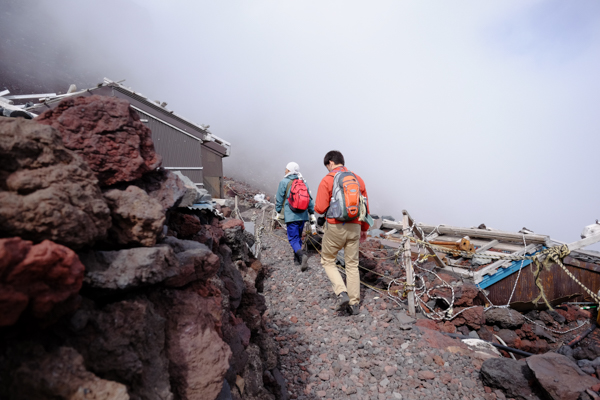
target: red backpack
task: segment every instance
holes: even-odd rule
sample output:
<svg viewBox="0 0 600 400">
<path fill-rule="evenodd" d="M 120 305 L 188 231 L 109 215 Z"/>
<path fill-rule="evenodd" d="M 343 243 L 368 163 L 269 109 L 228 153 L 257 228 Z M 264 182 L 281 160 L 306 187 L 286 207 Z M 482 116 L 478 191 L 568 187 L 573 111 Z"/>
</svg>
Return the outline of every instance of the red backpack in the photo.
<svg viewBox="0 0 600 400">
<path fill-rule="evenodd" d="M 310 195 L 307 187 L 303 179 L 298 179 L 298 178 L 289 182 L 287 186 L 286 192 L 288 192 L 287 200 L 291 210 L 296 213 L 299 213 L 307 210 L 310 202 Z"/>
</svg>

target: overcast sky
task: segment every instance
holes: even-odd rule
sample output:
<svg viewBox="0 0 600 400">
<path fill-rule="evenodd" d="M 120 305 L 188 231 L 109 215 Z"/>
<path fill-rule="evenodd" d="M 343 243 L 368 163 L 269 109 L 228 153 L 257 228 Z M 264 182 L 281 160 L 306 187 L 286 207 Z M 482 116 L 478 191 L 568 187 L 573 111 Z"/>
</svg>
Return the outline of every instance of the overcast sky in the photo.
<svg viewBox="0 0 600 400">
<path fill-rule="evenodd" d="M 48 45 L 65 49 L 71 64 L 92 70 L 98 76 L 119 80 L 150 98 L 168 102 L 168 108 L 192 121 L 210 125 L 210 131 L 232 143 L 232 156 L 224 161 L 225 172 L 274 193 L 288 161 L 297 161 L 314 194 L 326 171 L 321 160 L 331 148 L 343 151 L 347 166 L 365 179 L 372 212 L 401 218 L 401 209 L 407 209 L 418 222 L 469 227 L 481 224 L 514 232 L 524 227 L 566 242 L 577 240 L 583 227 L 600 218 L 600 134 L 600 1 L 564 1 L 336 1 L 56 0 L 39 4 L 39 12 L 57 21 L 56 36 Z"/>
</svg>

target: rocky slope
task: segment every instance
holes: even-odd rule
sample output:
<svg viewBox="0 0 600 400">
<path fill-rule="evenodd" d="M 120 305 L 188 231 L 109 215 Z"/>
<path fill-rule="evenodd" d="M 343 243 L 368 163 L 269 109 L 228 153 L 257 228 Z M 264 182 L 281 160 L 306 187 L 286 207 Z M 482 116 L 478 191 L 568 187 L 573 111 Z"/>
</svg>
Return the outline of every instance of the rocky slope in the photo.
<svg viewBox="0 0 600 400">
<path fill-rule="evenodd" d="M 150 134 L 125 101 L 94 96 L 66 101 L 56 110 L 41 115 L 36 122 L 0 117 L 0 398 L 13 399 L 277 399 L 288 396 L 279 368 L 276 342 L 266 331 L 262 317 L 266 309 L 264 297 L 258 292 L 264 274 L 262 264 L 251 255 L 248 244 L 254 242 L 239 220 L 224 221 L 218 210 L 194 210 L 180 206 L 182 201 L 205 199 L 207 195 L 187 186 L 173 174 L 159 168 L 161 158 L 154 151 Z"/>
</svg>

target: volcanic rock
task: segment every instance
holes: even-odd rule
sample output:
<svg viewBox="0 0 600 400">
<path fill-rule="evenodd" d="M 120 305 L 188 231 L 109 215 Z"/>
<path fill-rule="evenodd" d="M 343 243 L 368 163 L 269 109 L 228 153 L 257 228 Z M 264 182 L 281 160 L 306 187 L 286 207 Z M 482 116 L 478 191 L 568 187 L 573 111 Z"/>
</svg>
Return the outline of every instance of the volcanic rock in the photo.
<svg viewBox="0 0 600 400">
<path fill-rule="evenodd" d="M 80 254 L 81 259 L 86 268 L 85 283 L 92 288 L 101 289 L 120 290 L 155 284 L 177 275 L 179 264 L 171 248 L 165 244 L 150 248 L 139 248 L 111 251 L 93 251 Z"/>
<path fill-rule="evenodd" d="M 522 315 L 518 311 L 508 308 L 493 308 L 485 311 L 485 318 L 488 324 L 493 325 L 494 324 L 506 329 L 516 329 L 522 326 L 525 321 Z"/>
<path fill-rule="evenodd" d="M 177 253 L 176 257 L 179 262 L 180 267 L 177 271 L 177 275 L 167 280 L 165 283 L 168 286 L 180 287 L 194 281 L 206 281 L 215 275 L 221 264 L 219 257 L 210 250 L 206 245 L 195 242 L 190 242 L 196 244 L 198 247 Z"/>
<path fill-rule="evenodd" d="M 167 210 L 176 205 L 180 202 L 187 190 L 182 181 L 178 176 L 169 170 L 161 169 L 149 172 L 143 175 L 143 177 L 131 183 L 142 189 L 152 198 L 156 200 L 160 203 L 164 210 Z"/>
<path fill-rule="evenodd" d="M 165 219 L 164 210 L 159 201 L 152 198 L 143 190 L 135 186 L 130 186 L 125 190 L 112 189 L 103 194 L 111 211 L 113 225 L 109 231 L 109 240 L 123 245 L 138 245 L 150 247 L 155 244 L 158 236 L 162 231 Z"/>
<path fill-rule="evenodd" d="M 55 351 L 38 358 L 22 363 L 13 373 L 13 380 L 10 390 L 10 398 L 16 400 L 45 399 L 72 400 L 86 399 L 109 400 L 130 400 L 126 386 L 120 383 L 101 379 L 92 373 L 86 370 L 82 356 L 74 349 L 67 347 L 60 347 Z"/>
<path fill-rule="evenodd" d="M 77 334 L 68 342 L 82 354 L 89 369 L 99 376 L 113 379 L 126 384 L 132 400 L 155 400 L 172 399 L 168 373 L 168 362 L 165 355 L 165 319 L 156 313 L 153 304 L 143 297 L 132 300 L 113 303 L 100 310 L 83 308 L 76 313 L 74 318 L 86 321 L 85 327 L 78 326 Z"/>
<path fill-rule="evenodd" d="M 518 361 L 508 358 L 491 358 L 483 362 L 480 372 L 481 378 L 485 386 L 501 389 L 510 397 L 521 400 L 537 400 L 543 398 L 539 394 L 539 389 L 532 386 L 535 381 L 533 374 L 524 360 Z"/>
<path fill-rule="evenodd" d="M 577 400 L 582 392 L 600 382 L 600 380 L 586 374 L 571 360 L 566 356 L 554 353 L 547 353 L 545 354 L 532 356 L 527 359 L 527 364 L 532 371 L 543 389 L 552 399 L 559 400 Z"/>
<path fill-rule="evenodd" d="M 232 354 L 230 348 L 222 339 L 216 329 L 221 325 L 221 299 L 217 288 L 203 287 L 193 284 L 182 290 L 169 289 L 151 294 L 151 299 L 156 305 L 161 315 L 167 320 L 166 329 L 166 353 L 169 360 L 169 371 L 172 388 L 176 398 L 184 400 L 193 399 L 214 399 L 222 389 L 224 377 L 229 367 L 229 360 Z M 198 293 L 204 293 L 208 296 L 202 296 Z"/>
<path fill-rule="evenodd" d="M 52 126 L 60 131 L 66 147 L 77 152 L 86 160 L 96 175 L 101 186 L 108 186 L 121 182 L 129 182 L 139 178 L 144 174 L 160 166 L 161 158 L 155 151 L 151 136 L 151 131 L 141 122 L 138 114 L 132 109 L 127 101 L 113 97 L 93 95 L 88 97 L 72 97 L 64 100 L 53 109 L 49 109 L 36 118 L 37 122 Z"/>
<path fill-rule="evenodd" d="M 81 288 L 84 272 L 84 267 L 75 253 L 71 250 L 65 247 L 46 240 L 36 245 L 18 238 L 0 239 L 0 326 L 6 326 L 14 324 L 26 309 L 31 316 L 39 319 L 48 317 L 52 312 L 56 312 L 55 308 L 77 294 Z"/>
<path fill-rule="evenodd" d="M 91 244 L 104 237 L 111 224 L 110 213 L 98 187 L 96 178 L 85 161 L 75 153 L 64 147 L 57 130 L 28 120 L 0 117 L 0 236 L 18 236 L 24 239 L 39 242 L 47 239 L 73 248 L 77 248 Z"/>
</svg>

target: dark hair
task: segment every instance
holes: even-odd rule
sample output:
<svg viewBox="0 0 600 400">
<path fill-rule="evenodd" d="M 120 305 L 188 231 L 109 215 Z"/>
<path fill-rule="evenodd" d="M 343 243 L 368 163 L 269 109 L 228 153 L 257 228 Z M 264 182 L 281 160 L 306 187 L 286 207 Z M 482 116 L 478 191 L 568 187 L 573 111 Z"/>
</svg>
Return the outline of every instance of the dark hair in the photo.
<svg viewBox="0 0 600 400">
<path fill-rule="evenodd" d="M 331 160 L 332 161 L 337 165 L 338 164 L 345 165 L 344 157 L 343 156 L 341 152 L 336 150 L 332 150 L 327 153 L 324 158 L 324 165 L 327 166 Z"/>
</svg>

